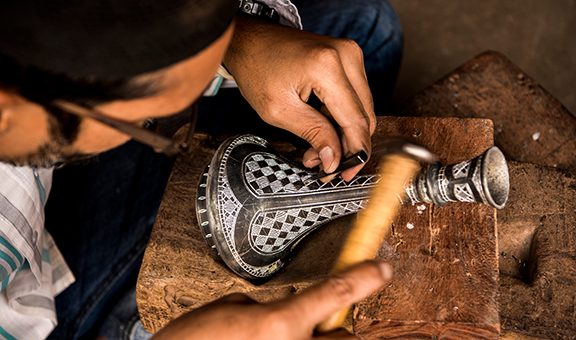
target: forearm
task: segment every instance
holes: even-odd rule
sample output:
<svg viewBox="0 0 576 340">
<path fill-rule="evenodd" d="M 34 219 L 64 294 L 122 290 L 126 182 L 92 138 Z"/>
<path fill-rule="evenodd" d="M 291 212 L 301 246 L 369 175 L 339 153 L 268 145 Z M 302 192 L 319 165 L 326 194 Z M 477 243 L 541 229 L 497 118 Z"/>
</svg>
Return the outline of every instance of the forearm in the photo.
<svg viewBox="0 0 576 340">
<path fill-rule="evenodd" d="M 251 0 L 239 0 L 241 14 L 237 15 L 236 20 L 235 36 L 230 46 L 229 51 L 223 62 L 227 69 L 230 70 L 229 65 L 234 62 L 226 60 L 233 57 L 235 53 L 242 51 L 241 47 L 243 42 L 247 42 L 249 44 L 258 38 L 250 35 L 255 35 L 263 30 L 270 29 L 274 26 L 290 27 L 299 30 L 303 28 L 298 10 L 294 4 L 288 0 L 259 0 L 255 2 Z M 262 17 L 254 16 L 255 12 L 260 12 Z M 253 10 L 255 5 L 258 10 Z"/>
<path fill-rule="evenodd" d="M 223 63 L 226 68 L 235 78 L 239 75 L 250 72 L 251 68 L 258 67 L 257 63 L 262 63 L 258 56 L 265 55 L 268 57 L 274 57 L 274 53 L 275 45 L 278 41 L 278 37 L 292 31 L 300 32 L 298 30 L 280 25 L 263 19 L 242 15 L 238 15 L 235 20 L 235 29 L 234 34 L 223 60 Z"/>
</svg>

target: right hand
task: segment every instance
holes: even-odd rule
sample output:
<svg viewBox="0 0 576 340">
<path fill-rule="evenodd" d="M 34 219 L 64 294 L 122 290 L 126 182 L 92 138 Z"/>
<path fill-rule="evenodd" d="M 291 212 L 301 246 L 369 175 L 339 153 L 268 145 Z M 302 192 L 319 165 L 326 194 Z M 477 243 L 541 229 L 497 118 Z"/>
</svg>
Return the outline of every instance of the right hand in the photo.
<svg viewBox="0 0 576 340">
<path fill-rule="evenodd" d="M 280 339 L 341 338 L 343 331 L 312 336 L 315 327 L 334 313 L 359 301 L 373 293 L 390 280 L 392 274 L 389 266 L 381 262 L 367 262 L 356 266 L 338 275 L 332 276 L 323 282 L 306 290 L 300 294 L 271 303 L 259 304 L 241 294 L 229 295 L 182 316 L 173 321 L 155 335 L 154 339 L 248 339 L 252 340 L 265 339 Z M 344 332 L 346 337 L 352 336 Z"/>
<path fill-rule="evenodd" d="M 264 121 L 272 125 L 289 131 L 309 142 L 312 147 L 303 155 L 303 164 L 307 167 L 321 166 L 327 173 L 333 172 L 343 157 L 362 150 L 371 154 L 371 135 L 375 132 L 376 122 L 372 97 L 365 72 L 362 51 L 354 41 L 319 35 L 273 24 L 252 18 L 238 17 L 234 35 L 223 62 L 234 76 L 242 94 Z M 342 178 L 348 182 L 361 170 L 362 164 L 342 172 Z M 306 103 L 314 93 L 324 105 L 319 112 Z"/>
</svg>

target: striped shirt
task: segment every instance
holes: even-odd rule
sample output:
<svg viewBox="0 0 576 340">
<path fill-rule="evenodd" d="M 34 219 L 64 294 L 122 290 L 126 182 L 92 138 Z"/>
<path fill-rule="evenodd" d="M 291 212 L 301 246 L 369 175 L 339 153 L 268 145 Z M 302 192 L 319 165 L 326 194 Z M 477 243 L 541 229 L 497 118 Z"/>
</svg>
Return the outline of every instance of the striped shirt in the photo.
<svg viewBox="0 0 576 340">
<path fill-rule="evenodd" d="M 74 278 L 50 235 L 44 228 L 44 207 L 51 185 L 52 169 L 34 169 L 27 167 L 15 167 L 0 162 L 0 339 L 42 339 L 47 337 L 57 323 L 54 301 L 54 297 L 74 282 Z"/>
</svg>

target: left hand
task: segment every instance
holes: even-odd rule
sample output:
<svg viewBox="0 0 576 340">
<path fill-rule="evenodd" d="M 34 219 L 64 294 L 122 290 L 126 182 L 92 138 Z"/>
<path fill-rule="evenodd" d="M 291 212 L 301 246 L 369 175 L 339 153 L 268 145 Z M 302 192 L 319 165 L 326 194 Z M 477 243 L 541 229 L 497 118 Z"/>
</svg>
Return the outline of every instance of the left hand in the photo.
<svg viewBox="0 0 576 340">
<path fill-rule="evenodd" d="M 316 326 L 334 313 L 357 302 L 373 293 L 389 281 L 392 275 L 391 268 L 382 262 L 371 261 L 357 265 L 338 275 L 334 275 L 323 282 L 304 291 L 300 294 L 275 302 L 259 304 L 239 293 L 227 296 L 186 314 L 171 322 L 157 333 L 153 339 L 211 339 L 244 339 L 257 340 L 272 339 L 281 340 L 323 338 L 355 338 L 345 331 L 340 330 L 326 334 L 313 336 L 313 331 Z"/>
<path fill-rule="evenodd" d="M 327 173 L 334 171 L 338 165 L 343 154 L 350 154 L 363 150 L 370 154 L 371 148 L 370 138 L 375 129 L 376 123 L 372 99 L 364 68 L 362 52 L 359 46 L 351 40 L 341 39 L 318 35 L 264 22 L 250 18 L 240 17 L 237 21 L 234 36 L 223 62 L 234 76 L 241 92 L 263 120 L 272 125 L 287 130 L 308 141 L 312 147 L 304 154 L 303 163 L 310 168 L 320 164 Z M 322 102 L 325 107 L 319 112 L 306 103 L 313 92 Z M 348 181 L 361 169 L 361 165 L 343 172 L 342 177 Z"/>
</svg>

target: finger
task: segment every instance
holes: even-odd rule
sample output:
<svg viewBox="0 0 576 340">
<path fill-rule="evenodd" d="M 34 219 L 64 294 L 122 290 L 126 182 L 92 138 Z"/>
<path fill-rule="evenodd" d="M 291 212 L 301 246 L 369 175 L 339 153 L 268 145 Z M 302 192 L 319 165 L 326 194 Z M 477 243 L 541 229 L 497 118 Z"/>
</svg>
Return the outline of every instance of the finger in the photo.
<svg viewBox="0 0 576 340">
<path fill-rule="evenodd" d="M 318 151 L 313 148 L 309 148 L 304 154 L 303 156 L 303 160 L 302 161 L 304 166 L 308 168 L 312 168 L 317 166 L 321 164 L 321 161 L 319 157 Z"/>
<path fill-rule="evenodd" d="M 343 67 L 349 81 L 356 93 L 362 104 L 369 123 L 370 134 L 374 133 L 376 126 L 376 116 L 374 110 L 374 104 L 372 94 L 369 86 L 365 69 L 364 60 L 362 50 L 357 43 L 352 40 L 343 39 L 339 41 L 339 49 Z"/>
<path fill-rule="evenodd" d="M 304 153 L 302 161 L 303 165 L 308 168 L 312 168 L 316 167 L 322 163 L 319 157 L 318 153 L 315 149 L 311 148 Z M 342 171 L 341 176 L 345 181 L 349 181 L 360 171 L 364 164 L 360 164 L 349 169 Z M 325 183 L 329 182 L 337 176 L 335 175 L 331 175 L 322 178 L 321 181 Z"/>
<path fill-rule="evenodd" d="M 343 136 L 346 140 L 347 152 L 354 153 L 363 150 L 369 153 L 371 149 L 369 120 L 360 101 L 351 85 L 344 76 L 337 80 L 327 81 L 321 85 L 323 87 L 316 90 L 318 95 L 325 104 L 332 117 L 341 128 Z"/>
<path fill-rule="evenodd" d="M 315 326 L 326 319 L 334 313 L 368 296 L 384 285 L 391 277 L 391 267 L 383 262 L 369 261 L 356 266 L 338 275 L 332 276 L 320 284 L 309 289 L 287 301 L 289 305 L 287 311 L 291 317 L 313 328 Z"/>
<path fill-rule="evenodd" d="M 324 177 L 320 178 L 320 181 L 323 183 L 327 183 L 331 181 L 337 176 L 339 175 L 337 174 L 331 174 L 333 175 L 328 175 Z"/>
<path fill-rule="evenodd" d="M 342 171 L 341 176 L 345 181 L 349 181 L 363 168 L 364 164 L 363 163 L 356 166 L 346 170 Z M 346 152 L 344 156 L 348 156 L 350 153 L 345 151 L 350 150 L 346 138 L 342 138 L 342 149 Z M 325 105 L 321 105 L 320 111 L 326 116 L 330 118 L 331 114 Z M 335 176 L 328 177 L 322 178 L 322 182 L 326 183 L 331 181 Z M 335 126 L 336 129 L 339 130 L 339 133 L 342 134 L 342 130 L 339 126 Z M 367 151 L 369 155 L 370 150 Z"/>
<path fill-rule="evenodd" d="M 343 133 L 343 138 L 347 141 L 343 144 L 345 152 L 354 153 L 363 150 L 369 153 L 371 149 L 370 136 L 370 122 L 362 104 L 339 61 L 339 62 L 330 69 L 330 72 L 322 72 L 313 88 L 316 95 L 326 106 L 332 117 L 341 128 Z"/>
<path fill-rule="evenodd" d="M 364 164 L 360 164 L 350 168 L 343 171 L 342 171 L 341 175 L 342 179 L 343 179 L 347 182 L 351 181 L 358 172 L 363 168 Z"/>
<path fill-rule="evenodd" d="M 315 149 L 311 148 L 305 152 L 305 153 L 303 157 L 303 163 L 306 167 L 311 168 L 321 165 L 321 161 L 318 153 Z M 320 181 L 324 183 L 330 182 L 331 180 L 335 178 L 338 174 L 334 174 L 332 175 L 328 175 L 324 177 L 320 178 Z"/>
<path fill-rule="evenodd" d="M 358 165 L 348 169 L 342 171 L 342 178 L 346 181 L 351 181 L 354 176 L 364 167 L 364 163 Z M 345 155 L 350 155 L 350 152 L 346 151 L 351 149 L 348 147 L 348 143 L 346 138 L 342 138 L 342 149 L 345 153 Z M 319 110 L 326 116 L 331 117 L 330 111 L 328 109 L 324 104 Z M 336 176 L 332 176 L 329 178 L 322 178 L 322 182 L 326 183 L 331 181 Z M 336 125 L 335 127 L 342 135 L 342 128 Z"/>
<path fill-rule="evenodd" d="M 327 172 L 333 172 L 337 167 L 341 157 L 341 146 L 340 139 L 334 127 L 325 116 L 304 102 L 297 96 L 290 103 L 272 114 L 262 115 L 262 118 L 268 123 L 291 132 L 296 135 L 304 139 L 317 151 L 322 164 L 323 169 Z M 290 119 L 286 119 L 287 114 L 291 116 Z"/>
<path fill-rule="evenodd" d="M 363 163 L 348 169 L 342 171 L 342 177 L 345 181 L 349 181 L 364 167 L 365 163 Z M 350 155 L 353 153 L 348 151 L 354 148 L 348 146 L 349 144 L 348 139 L 344 135 L 341 141 L 342 141 L 342 148 L 346 156 Z M 324 105 L 321 110 L 326 115 L 330 115 L 329 110 Z M 368 148 L 361 149 L 369 155 L 371 150 Z M 341 127 L 336 126 L 336 130 L 340 130 L 340 134 L 343 134 L 343 131 Z M 333 177 L 328 180 L 323 180 L 324 183 L 332 179 Z"/>
</svg>

